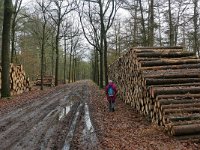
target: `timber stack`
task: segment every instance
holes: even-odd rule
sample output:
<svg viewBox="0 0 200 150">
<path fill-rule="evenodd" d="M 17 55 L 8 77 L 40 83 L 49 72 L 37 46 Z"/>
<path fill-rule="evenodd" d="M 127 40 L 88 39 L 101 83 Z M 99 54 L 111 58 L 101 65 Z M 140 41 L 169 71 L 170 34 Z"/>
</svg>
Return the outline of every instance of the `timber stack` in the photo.
<svg viewBox="0 0 200 150">
<path fill-rule="evenodd" d="M 49 74 L 49 76 L 47 75 L 45 76 L 43 76 L 43 85 L 46 86 L 50 86 L 50 87 L 54 86 L 55 81 L 55 77 L 54 76 L 50 76 Z M 41 79 L 42 78 L 38 77 L 35 82 L 35 85 L 40 86 L 41 86 Z"/>
<path fill-rule="evenodd" d="M 194 53 L 186 51 L 181 47 L 154 47 L 152 48 L 134 48 L 130 50 L 109 66 L 109 78 L 116 82 L 119 89 L 119 94 L 124 101 L 134 107 L 139 112 L 150 118 L 154 122 L 165 127 L 166 131 L 171 135 L 180 136 L 186 135 L 191 137 L 200 135 L 200 60 L 196 57 Z"/>
<path fill-rule="evenodd" d="M 27 77 L 26 76 L 24 69 L 23 71 L 23 67 L 22 65 L 18 65 L 10 64 L 10 82 L 11 96 L 16 95 L 18 95 L 24 92 L 26 92 L 30 90 L 31 89 L 30 84 L 29 78 Z M 1 77 L 0 79 L 0 90 L 1 88 Z M 0 74 L 2 70 L 0 67 Z"/>
</svg>

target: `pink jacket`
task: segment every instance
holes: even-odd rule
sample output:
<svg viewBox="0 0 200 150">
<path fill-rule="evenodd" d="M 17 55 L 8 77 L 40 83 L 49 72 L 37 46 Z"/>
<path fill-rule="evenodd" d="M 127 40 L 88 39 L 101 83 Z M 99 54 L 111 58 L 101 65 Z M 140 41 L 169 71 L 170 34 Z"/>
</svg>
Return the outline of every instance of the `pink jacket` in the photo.
<svg viewBox="0 0 200 150">
<path fill-rule="evenodd" d="M 117 90 L 116 85 L 112 82 L 113 83 L 109 83 L 105 88 L 105 90 L 108 102 L 110 100 L 112 100 L 114 102 L 116 98 Z M 108 87 L 111 86 L 112 86 L 113 89 L 115 94 L 114 95 L 109 97 L 108 94 Z"/>
</svg>

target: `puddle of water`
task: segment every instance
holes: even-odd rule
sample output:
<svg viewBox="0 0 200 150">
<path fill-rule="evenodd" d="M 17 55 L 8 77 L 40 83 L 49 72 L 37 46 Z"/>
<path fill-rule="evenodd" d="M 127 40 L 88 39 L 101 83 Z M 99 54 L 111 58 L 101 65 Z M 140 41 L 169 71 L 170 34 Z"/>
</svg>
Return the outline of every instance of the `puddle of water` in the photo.
<svg viewBox="0 0 200 150">
<path fill-rule="evenodd" d="M 80 113 L 80 109 L 82 106 L 82 105 L 81 103 L 77 109 L 77 111 L 75 115 L 71 125 L 68 133 L 66 137 L 64 145 L 62 149 L 63 150 L 70 150 L 70 148 L 71 144 L 70 144 L 73 138 L 74 133 L 78 117 Z"/>
<path fill-rule="evenodd" d="M 59 114 L 59 118 L 58 119 L 59 121 L 63 119 L 69 112 L 70 111 L 73 104 L 71 101 L 70 105 L 66 106 L 67 107 L 62 108 Z"/>
<path fill-rule="evenodd" d="M 85 118 L 86 126 L 88 131 L 93 132 L 94 130 L 94 128 L 93 128 L 89 114 L 89 109 L 87 104 L 85 104 Z"/>
<path fill-rule="evenodd" d="M 97 144 L 98 140 L 95 131 L 94 133 L 94 128 L 91 121 L 90 117 L 89 110 L 87 103 L 85 103 L 85 107 L 84 110 L 85 108 L 85 113 L 84 117 L 85 121 L 85 128 L 83 130 L 83 137 L 84 139 L 83 144 L 86 144 L 88 140 L 89 142 L 90 140 L 90 145 L 92 149 L 92 147 L 94 148 Z"/>
</svg>

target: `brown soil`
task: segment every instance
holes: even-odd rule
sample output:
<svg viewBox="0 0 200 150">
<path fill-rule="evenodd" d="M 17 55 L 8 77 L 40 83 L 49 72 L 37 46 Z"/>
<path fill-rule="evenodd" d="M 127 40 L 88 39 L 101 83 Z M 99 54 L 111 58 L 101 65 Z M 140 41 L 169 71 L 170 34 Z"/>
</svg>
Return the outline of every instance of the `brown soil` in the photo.
<svg viewBox="0 0 200 150">
<path fill-rule="evenodd" d="M 141 150 L 172 150 L 176 149 L 181 150 L 196 149 L 200 149 L 200 144 L 189 141 L 180 141 L 167 135 L 162 128 L 148 122 L 146 118 L 133 110 L 130 106 L 125 104 L 118 98 L 116 102 L 116 112 L 108 112 L 107 103 L 104 92 L 103 90 L 99 90 L 96 85 L 89 81 L 82 81 L 71 84 L 63 85 L 52 88 L 45 89 L 44 91 L 37 90 L 7 99 L 1 99 L 0 104 L 0 149 L 63 149 L 90 149 L 107 150 L 111 149 L 122 150 Z"/>
</svg>

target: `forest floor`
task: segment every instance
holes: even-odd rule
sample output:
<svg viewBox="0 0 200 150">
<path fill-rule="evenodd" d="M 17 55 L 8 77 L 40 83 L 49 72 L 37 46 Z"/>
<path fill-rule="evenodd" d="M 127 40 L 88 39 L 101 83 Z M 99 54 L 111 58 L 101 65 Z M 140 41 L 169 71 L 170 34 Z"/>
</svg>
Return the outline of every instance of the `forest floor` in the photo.
<svg viewBox="0 0 200 150">
<path fill-rule="evenodd" d="M 173 137 L 167 135 L 162 128 L 147 121 L 145 117 L 139 114 L 131 107 L 118 98 L 116 101 L 116 112 L 109 112 L 107 106 L 107 102 L 105 98 L 105 94 L 103 90 L 99 90 L 97 86 L 90 81 L 82 81 L 70 84 L 62 85 L 51 88 L 47 88 L 43 91 L 37 90 L 36 89 L 18 96 L 15 96 L 9 99 L 0 99 L 0 149 L 15 149 L 13 150 L 30 149 L 62 149 L 67 150 L 71 149 L 86 150 L 108 150 L 112 149 L 119 150 L 196 150 L 200 149 L 200 143 L 189 141 L 180 141 Z"/>
</svg>

